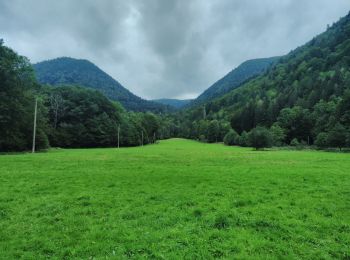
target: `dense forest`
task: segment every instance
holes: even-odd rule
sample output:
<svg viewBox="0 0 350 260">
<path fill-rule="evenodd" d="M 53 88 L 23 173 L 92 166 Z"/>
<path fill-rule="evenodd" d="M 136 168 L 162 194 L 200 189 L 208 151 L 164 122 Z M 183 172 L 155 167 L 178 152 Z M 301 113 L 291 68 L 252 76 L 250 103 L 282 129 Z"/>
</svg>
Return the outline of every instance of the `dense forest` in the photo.
<svg viewBox="0 0 350 260">
<path fill-rule="evenodd" d="M 222 141 L 226 139 L 227 143 L 247 146 L 254 145 L 254 137 L 248 138 L 257 133 L 263 136 L 267 135 L 266 145 L 286 145 L 315 144 L 320 147 L 337 147 L 341 148 L 350 145 L 349 129 L 350 125 L 350 14 L 328 28 L 326 32 L 316 37 L 303 46 L 298 48 L 280 59 L 277 64 L 272 67 L 262 75 L 249 81 L 225 95 L 207 103 L 182 112 L 178 116 L 181 120 L 181 136 L 188 138 L 203 140 L 210 142 Z"/>
<path fill-rule="evenodd" d="M 120 136 L 119 146 L 136 146 L 154 142 L 159 137 L 160 123 L 159 117 L 151 113 L 127 112 L 120 104 L 109 99 L 96 90 L 78 86 L 67 85 L 56 87 L 40 85 L 36 80 L 34 71 L 28 59 L 18 55 L 11 49 L 3 45 L 3 41 L 0 41 L 0 80 L 1 84 L 0 93 L 0 151 L 17 151 L 30 150 L 32 146 L 33 124 L 35 100 L 38 99 L 36 139 L 36 149 L 44 149 L 50 146 L 59 147 L 114 147 L 118 145 L 118 131 Z"/>
<path fill-rule="evenodd" d="M 230 72 L 207 89 L 194 100 L 190 105 L 193 106 L 206 103 L 207 102 L 224 95 L 236 88 L 240 86 L 245 82 L 263 73 L 274 64 L 277 62 L 280 57 L 272 57 L 270 58 L 265 58 L 250 60 L 244 62 L 236 68 L 231 71 Z"/>
<path fill-rule="evenodd" d="M 298 147 L 313 145 L 322 148 L 341 148 L 350 146 L 350 14 L 328 28 L 326 32 L 316 37 L 303 46 L 282 57 L 251 61 L 243 64 L 207 90 L 197 102 L 175 113 L 169 107 L 140 99 L 125 89 L 116 81 L 88 61 L 79 61 L 68 58 L 59 59 L 35 65 L 35 71 L 27 58 L 20 56 L 0 41 L 0 151 L 19 151 L 30 150 L 32 145 L 34 105 L 36 99 L 38 103 L 36 145 L 39 150 L 51 147 L 101 147 L 134 146 L 152 143 L 159 139 L 180 137 L 198 140 L 205 142 L 223 142 L 228 145 L 252 146 L 258 148 L 277 146 L 293 146 Z"/>
<path fill-rule="evenodd" d="M 186 106 L 192 102 L 194 100 L 190 99 L 186 99 L 182 100 L 178 99 L 156 99 L 151 101 L 158 103 L 172 107 L 176 109 L 180 109 Z"/>
</svg>

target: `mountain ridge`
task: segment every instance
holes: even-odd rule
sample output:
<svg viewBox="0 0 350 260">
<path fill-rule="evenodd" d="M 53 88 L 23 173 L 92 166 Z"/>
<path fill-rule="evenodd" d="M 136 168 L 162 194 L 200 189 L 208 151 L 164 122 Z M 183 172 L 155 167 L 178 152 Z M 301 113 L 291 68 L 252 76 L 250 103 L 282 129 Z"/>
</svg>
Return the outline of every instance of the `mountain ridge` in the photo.
<svg viewBox="0 0 350 260">
<path fill-rule="evenodd" d="M 279 59 L 277 63 L 266 72 L 246 82 L 239 87 L 222 96 L 186 111 L 182 114 L 183 120 L 180 128 L 184 129 L 183 134 L 186 138 L 205 139 L 208 134 L 205 130 L 210 124 L 214 130 L 222 129 L 219 140 L 223 138 L 223 133 L 229 127 L 233 129 L 245 139 L 247 133 L 258 127 L 265 127 L 270 128 L 271 132 L 276 135 L 280 143 L 287 144 L 308 144 L 335 145 L 332 139 L 335 133 L 343 135 L 336 141 L 342 144 L 337 147 L 344 146 L 346 141 L 350 146 L 350 12 L 322 33 L 314 37 L 303 45 L 298 47 Z M 242 141 L 238 144 L 250 145 Z M 346 131 L 349 135 L 346 138 Z"/>
<path fill-rule="evenodd" d="M 133 93 L 123 86 L 116 80 L 93 63 L 86 59 L 78 59 L 70 57 L 61 57 L 53 59 L 47 60 L 33 64 L 33 66 L 38 81 L 43 84 L 47 84 L 56 86 L 59 85 L 78 85 L 95 89 L 102 93 L 111 100 L 120 102 L 127 110 L 131 110 L 141 112 L 149 111 L 154 112 L 166 112 L 169 108 L 167 106 L 143 99 Z"/>
<path fill-rule="evenodd" d="M 162 98 L 160 99 L 155 99 L 151 100 L 151 101 L 165 105 L 167 105 L 173 107 L 177 109 L 179 109 L 187 105 L 194 100 L 192 99 L 176 99 L 166 98 Z"/>
<path fill-rule="evenodd" d="M 194 100 L 189 106 L 199 105 L 224 95 L 236 88 L 237 88 L 247 81 L 263 73 L 280 59 L 283 56 L 274 56 L 276 57 L 262 58 L 248 60 L 240 64 L 240 65 L 233 69 L 223 77 L 218 80 L 208 88 Z"/>
</svg>

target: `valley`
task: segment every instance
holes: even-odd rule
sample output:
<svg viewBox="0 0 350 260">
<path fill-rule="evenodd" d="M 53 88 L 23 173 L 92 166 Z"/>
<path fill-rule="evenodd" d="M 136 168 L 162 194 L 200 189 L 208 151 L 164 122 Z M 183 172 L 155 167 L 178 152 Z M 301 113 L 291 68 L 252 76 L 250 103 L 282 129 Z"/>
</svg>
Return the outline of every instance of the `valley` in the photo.
<svg viewBox="0 0 350 260">
<path fill-rule="evenodd" d="M 253 151 L 249 148 L 229 147 L 219 144 L 207 144 L 181 139 L 170 139 L 155 145 L 134 148 L 86 149 L 53 149 L 46 153 L 9 155 L 0 156 L 0 249 L 2 259 L 12 259 L 22 257 L 27 259 L 62 258 L 191 258 L 211 259 L 216 258 L 349 258 L 349 234 L 350 210 L 347 199 L 350 188 L 349 180 L 350 157 L 346 154 L 306 151 Z"/>
</svg>

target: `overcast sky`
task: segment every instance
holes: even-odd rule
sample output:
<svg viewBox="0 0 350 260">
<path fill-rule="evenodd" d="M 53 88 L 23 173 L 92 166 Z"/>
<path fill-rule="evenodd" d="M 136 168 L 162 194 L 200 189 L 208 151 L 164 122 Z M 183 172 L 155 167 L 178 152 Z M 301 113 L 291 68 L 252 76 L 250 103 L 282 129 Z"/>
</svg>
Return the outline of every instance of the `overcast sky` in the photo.
<svg viewBox="0 0 350 260">
<path fill-rule="evenodd" d="M 350 11 L 350 0 L 119 0 L 0 0 L 0 38 L 4 39 L 6 45 L 16 50 L 19 54 L 27 56 L 33 63 L 62 56 L 88 59 L 105 71 L 134 93 L 144 98 L 194 98 L 216 81 L 245 60 L 286 54 L 291 50 L 303 44 L 326 29 L 327 25 L 335 22 Z"/>
</svg>

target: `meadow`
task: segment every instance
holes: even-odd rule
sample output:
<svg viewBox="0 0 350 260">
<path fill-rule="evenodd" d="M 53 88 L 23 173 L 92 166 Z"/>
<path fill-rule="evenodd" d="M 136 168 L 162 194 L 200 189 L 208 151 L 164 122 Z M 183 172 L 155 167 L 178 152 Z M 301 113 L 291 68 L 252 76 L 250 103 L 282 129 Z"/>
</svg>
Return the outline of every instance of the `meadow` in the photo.
<svg viewBox="0 0 350 260">
<path fill-rule="evenodd" d="M 173 139 L 142 147 L 115 149 L 54 149 L 44 153 L 0 155 L 0 259 L 75 259 L 102 259 L 145 258 L 162 259 L 263 258 L 304 258 L 309 259 L 350 258 L 350 154 L 315 151 L 255 151 L 250 148 L 229 147 L 219 144 L 207 144 L 181 139 Z"/>
</svg>

